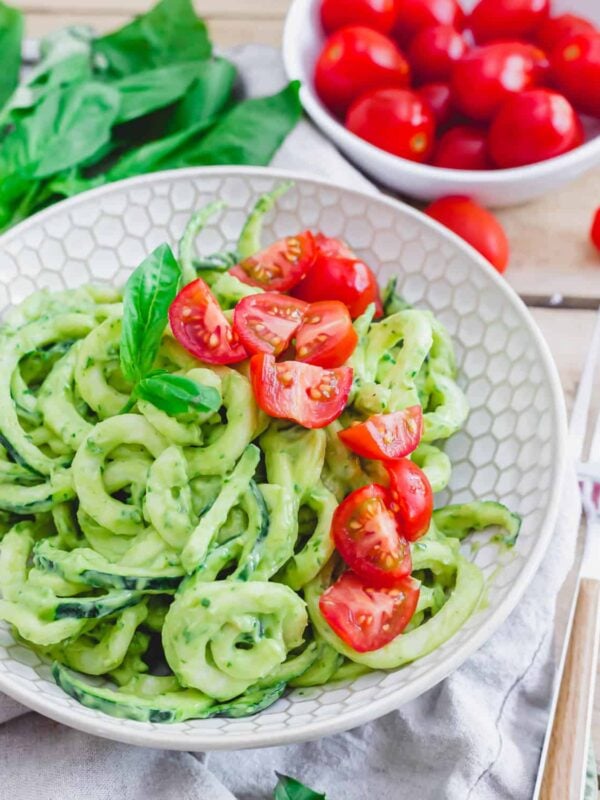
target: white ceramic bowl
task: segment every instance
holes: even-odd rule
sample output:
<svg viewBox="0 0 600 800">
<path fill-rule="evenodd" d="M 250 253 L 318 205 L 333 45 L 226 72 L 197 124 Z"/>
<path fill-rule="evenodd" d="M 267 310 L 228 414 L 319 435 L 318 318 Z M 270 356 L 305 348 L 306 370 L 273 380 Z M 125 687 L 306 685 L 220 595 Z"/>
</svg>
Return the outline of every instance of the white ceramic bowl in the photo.
<svg viewBox="0 0 600 800">
<path fill-rule="evenodd" d="M 600 163 L 600 120 L 585 119 L 587 141 L 582 146 L 564 155 L 535 164 L 512 169 L 477 171 L 446 169 L 418 163 L 395 156 L 374 146 L 347 130 L 325 107 L 316 94 L 313 83 L 314 65 L 325 40 L 320 24 L 318 12 L 321 0 L 294 0 L 287 16 L 283 40 L 283 54 L 287 73 L 291 79 L 298 79 L 302 81 L 301 100 L 306 111 L 317 125 L 359 168 L 382 184 L 398 192 L 423 200 L 429 200 L 452 194 L 467 195 L 488 206 L 497 207 L 517 204 L 542 195 L 560 186 Z M 554 0 L 555 13 L 569 11 L 583 15 L 600 25 L 600 2 L 596 0 Z M 476 0 L 466 0 L 461 4 L 466 8 L 471 7 Z"/>
<path fill-rule="evenodd" d="M 499 499 L 524 516 L 523 529 L 516 548 L 499 566 L 497 548 L 490 544 L 477 551 L 476 560 L 490 580 L 489 601 L 450 641 L 423 659 L 392 673 L 376 672 L 342 684 L 294 691 L 257 716 L 244 719 L 215 719 L 166 725 L 117 719 L 81 706 L 55 686 L 47 663 L 14 639 L 8 627 L 0 622 L 0 689 L 28 706 L 56 720 L 91 733 L 136 744 L 185 750 L 228 749 L 274 745 L 310 739 L 347 729 L 388 712 L 438 683 L 481 646 L 514 608 L 538 566 L 550 539 L 558 505 L 565 425 L 561 387 L 547 347 L 520 299 L 487 263 L 465 243 L 419 212 L 388 198 L 363 194 L 305 177 L 268 169 L 224 167 L 158 173 L 103 187 L 49 208 L 0 237 L 0 311 L 38 288 L 63 289 L 93 280 L 121 285 L 146 254 L 163 241 L 177 242 L 191 211 L 219 196 L 230 207 L 202 236 L 207 253 L 234 243 L 245 216 L 259 193 L 269 190 L 282 179 L 292 177 L 297 185 L 280 200 L 277 213 L 271 212 L 266 223 L 265 242 L 310 227 L 344 238 L 375 268 L 382 283 L 397 275 L 401 290 L 411 303 L 433 310 L 450 330 L 456 344 L 460 376 L 472 409 L 465 429 L 448 442 L 447 449 L 454 466 L 450 488 L 438 502 L 459 502 L 477 498 Z"/>
</svg>

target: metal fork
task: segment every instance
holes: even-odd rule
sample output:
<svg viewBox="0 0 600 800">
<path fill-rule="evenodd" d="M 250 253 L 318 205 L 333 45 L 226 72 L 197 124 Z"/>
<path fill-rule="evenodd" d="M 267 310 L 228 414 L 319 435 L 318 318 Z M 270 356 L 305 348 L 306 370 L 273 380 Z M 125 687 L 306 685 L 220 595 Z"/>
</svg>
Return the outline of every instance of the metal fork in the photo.
<svg viewBox="0 0 600 800">
<path fill-rule="evenodd" d="M 541 767 L 534 797 L 540 800 L 582 800 L 585 789 L 585 781 L 595 688 L 598 647 L 600 635 L 600 414 L 596 421 L 587 461 L 582 461 L 590 405 L 596 367 L 600 353 L 600 315 L 599 311 L 573 409 L 569 432 L 571 449 L 581 483 L 582 503 L 586 518 L 586 528 L 584 548 L 565 644 L 557 677 L 557 687 L 541 759 Z"/>
</svg>

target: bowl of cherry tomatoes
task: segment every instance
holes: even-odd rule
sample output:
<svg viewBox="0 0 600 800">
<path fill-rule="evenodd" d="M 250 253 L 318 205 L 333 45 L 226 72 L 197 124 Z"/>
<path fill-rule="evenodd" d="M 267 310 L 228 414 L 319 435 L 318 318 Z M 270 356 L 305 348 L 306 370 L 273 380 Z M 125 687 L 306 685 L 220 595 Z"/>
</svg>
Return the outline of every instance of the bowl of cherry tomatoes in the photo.
<svg viewBox="0 0 600 800">
<path fill-rule="evenodd" d="M 285 23 L 283 50 L 288 76 L 302 81 L 301 97 L 305 110 L 321 130 L 365 173 L 392 189 L 425 201 L 449 195 L 467 195 L 486 205 L 499 207 L 527 201 L 558 187 L 600 163 L 600 2 L 596 0 L 294 0 Z"/>
</svg>

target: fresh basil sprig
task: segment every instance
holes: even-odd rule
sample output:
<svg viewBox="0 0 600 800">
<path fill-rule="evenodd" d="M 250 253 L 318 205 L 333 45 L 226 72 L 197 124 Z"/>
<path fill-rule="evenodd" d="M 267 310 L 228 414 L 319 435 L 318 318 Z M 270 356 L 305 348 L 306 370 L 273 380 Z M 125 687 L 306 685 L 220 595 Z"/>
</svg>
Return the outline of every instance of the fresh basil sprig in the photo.
<svg viewBox="0 0 600 800">
<path fill-rule="evenodd" d="M 293 778 L 276 772 L 278 780 L 274 795 L 274 800 L 326 800 L 326 795 L 316 792 L 312 790 Z"/>
<path fill-rule="evenodd" d="M 169 373 L 165 371 L 156 371 L 151 373 L 137 384 L 135 391 L 137 398 L 145 400 L 170 415 L 183 414 L 191 408 L 201 412 L 210 412 L 218 410 L 221 404 L 221 397 L 219 392 L 215 387 L 201 385 L 186 377 Z"/>
</svg>

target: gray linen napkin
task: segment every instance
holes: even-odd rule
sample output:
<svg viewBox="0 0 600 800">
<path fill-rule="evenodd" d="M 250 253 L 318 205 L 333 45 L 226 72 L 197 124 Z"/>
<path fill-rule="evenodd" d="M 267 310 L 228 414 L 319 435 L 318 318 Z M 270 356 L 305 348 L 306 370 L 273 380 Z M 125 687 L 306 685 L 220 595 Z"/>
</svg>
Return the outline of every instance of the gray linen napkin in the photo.
<svg viewBox="0 0 600 800">
<path fill-rule="evenodd" d="M 0 694 L 0 796 L 17 800 L 114 800 L 266 800 L 272 797 L 275 770 L 290 774 L 327 793 L 329 800 L 364 800 L 369 797 L 390 800 L 530 800 L 547 719 L 552 680 L 552 633 L 556 597 L 573 561 L 580 510 L 577 485 L 573 471 L 569 469 L 552 548 L 520 604 L 493 638 L 447 680 L 417 699 L 377 721 L 343 734 L 300 745 L 230 753 L 190 754 L 143 749 L 102 740 L 68 729 L 32 713 Z M 357 189 L 376 191 L 308 122 L 302 122 L 284 143 L 273 165 L 311 172 Z M 248 45 L 233 52 L 249 95 L 275 91 L 285 81 L 279 54 L 272 48 Z"/>
</svg>

